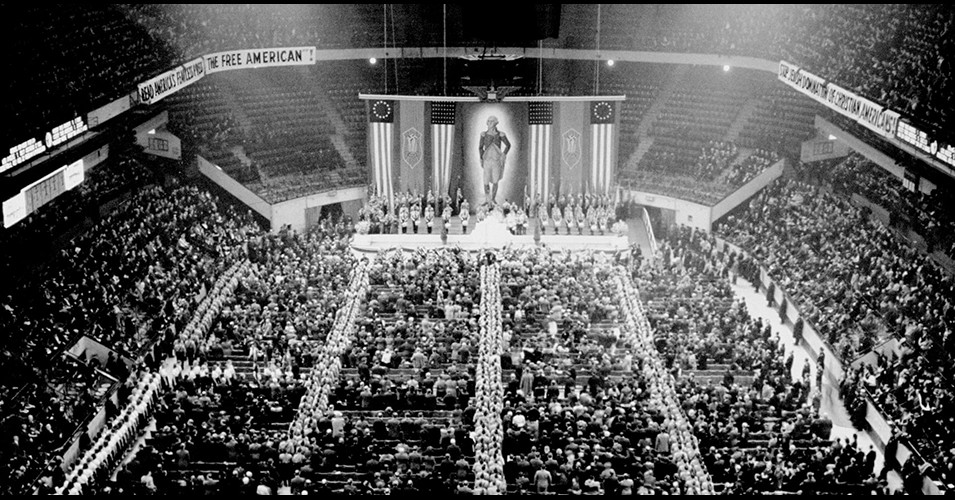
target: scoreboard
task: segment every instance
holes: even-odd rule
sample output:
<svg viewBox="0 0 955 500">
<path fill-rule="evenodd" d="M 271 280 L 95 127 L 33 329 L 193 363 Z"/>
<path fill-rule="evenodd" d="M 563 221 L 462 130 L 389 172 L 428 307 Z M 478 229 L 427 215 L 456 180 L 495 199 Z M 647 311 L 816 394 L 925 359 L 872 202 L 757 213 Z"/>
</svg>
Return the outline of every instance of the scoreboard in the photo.
<svg viewBox="0 0 955 500">
<path fill-rule="evenodd" d="M 40 181 L 25 190 L 25 205 L 27 214 L 34 212 L 61 194 L 66 191 L 63 170 L 58 170 L 52 175 Z"/>
<path fill-rule="evenodd" d="M 80 160 L 56 170 L 43 178 L 25 187 L 17 194 L 3 202 L 3 221 L 5 229 L 10 227 L 50 202 L 58 196 L 82 183 L 84 176 L 84 159 Z"/>
</svg>

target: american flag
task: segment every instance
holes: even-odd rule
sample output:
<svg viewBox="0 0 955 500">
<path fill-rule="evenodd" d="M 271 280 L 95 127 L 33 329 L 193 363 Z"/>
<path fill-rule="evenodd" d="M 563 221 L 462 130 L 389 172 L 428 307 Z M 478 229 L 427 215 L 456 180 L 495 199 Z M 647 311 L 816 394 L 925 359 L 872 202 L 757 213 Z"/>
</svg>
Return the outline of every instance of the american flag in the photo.
<svg viewBox="0 0 955 500">
<path fill-rule="evenodd" d="M 530 183 L 532 199 L 539 193 L 545 201 L 549 197 L 551 145 L 551 132 L 553 121 L 553 103 L 547 102 L 530 102 L 529 106 L 530 148 Z"/>
<path fill-rule="evenodd" d="M 609 192 L 612 172 L 613 126 L 615 119 L 615 109 L 612 103 L 605 101 L 596 101 L 591 103 L 591 122 L 592 126 L 591 149 L 592 156 L 591 171 L 591 190 L 598 194 L 605 194 Z"/>
<path fill-rule="evenodd" d="M 369 118 L 372 138 L 371 143 L 375 183 L 378 195 L 388 199 L 389 207 L 394 207 L 393 198 L 392 174 L 393 156 L 394 108 L 394 102 L 386 100 L 377 100 L 370 103 Z"/>
<path fill-rule="evenodd" d="M 442 196 L 448 193 L 450 188 L 450 176 L 455 119 L 455 102 L 431 102 L 432 141 L 433 155 L 433 188 L 436 196 Z"/>
</svg>

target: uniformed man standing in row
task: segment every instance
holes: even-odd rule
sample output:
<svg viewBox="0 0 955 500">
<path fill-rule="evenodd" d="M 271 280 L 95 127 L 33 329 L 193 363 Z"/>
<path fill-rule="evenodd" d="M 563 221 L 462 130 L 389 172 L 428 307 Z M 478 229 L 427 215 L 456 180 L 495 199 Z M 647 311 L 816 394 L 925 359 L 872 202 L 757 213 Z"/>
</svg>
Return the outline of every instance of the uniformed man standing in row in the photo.
<svg viewBox="0 0 955 500">
<path fill-rule="evenodd" d="M 469 210 L 469 203 L 465 198 L 460 201 L 460 209 L 459 216 L 461 220 L 462 228 L 462 233 L 467 235 L 467 228 L 469 220 L 470 215 Z"/>
</svg>

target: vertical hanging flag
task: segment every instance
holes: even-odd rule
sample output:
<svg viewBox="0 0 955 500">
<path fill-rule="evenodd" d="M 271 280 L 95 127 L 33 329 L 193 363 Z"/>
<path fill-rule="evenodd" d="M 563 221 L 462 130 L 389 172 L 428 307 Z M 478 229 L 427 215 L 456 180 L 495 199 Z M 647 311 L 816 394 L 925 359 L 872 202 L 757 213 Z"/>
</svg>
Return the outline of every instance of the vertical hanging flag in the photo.
<svg viewBox="0 0 955 500">
<path fill-rule="evenodd" d="M 615 119 L 614 105 L 606 101 L 596 101 L 591 103 L 591 177 L 590 181 L 591 191 L 597 194 L 607 194 L 611 185 L 613 137 L 613 126 Z"/>
<path fill-rule="evenodd" d="M 529 183 L 532 198 L 539 194 L 547 201 L 549 195 L 550 175 L 551 143 L 551 131 L 553 123 L 553 103 L 547 102 L 530 102 L 528 112 L 530 132 L 530 178 Z"/>
<path fill-rule="evenodd" d="M 394 117 L 394 102 L 387 100 L 376 100 L 370 103 L 369 116 L 371 141 L 369 141 L 376 188 L 378 195 L 388 199 L 389 205 L 393 207 L 393 185 L 392 181 Z"/>
<path fill-rule="evenodd" d="M 431 102 L 432 160 L 433 170 L 432 183 L 435 196 L 441 197 L 449 193 L 450 185 L 450 177 L 455 118 L 455 102 Z"/>
<path fill-rule="evenodd" d="M 397 160 L 399 173 L 397 185 L 399 192 L 416 191 L 420 193 L 426 192 L 424 166 L 427 155 L 425 151 L 425 101 L 409 101 L 400 102 L 395 120 L 397 137 L 399 144 L 398 150 L 400 153 Z"/>
<path fill-rule="evenodd" d="M 561 101 L 555 107 L 555 126 L 554 146 L 557 150 L 553 158 L 559 166 L 552 171 L 559 176 L 559 185 L 562 191 L 569 193 L 584 193 L 589 182 L 589 147 L 590 137 L 587 133 L 590 116 L 590 102 L 578 101 Z"/>
</svg>

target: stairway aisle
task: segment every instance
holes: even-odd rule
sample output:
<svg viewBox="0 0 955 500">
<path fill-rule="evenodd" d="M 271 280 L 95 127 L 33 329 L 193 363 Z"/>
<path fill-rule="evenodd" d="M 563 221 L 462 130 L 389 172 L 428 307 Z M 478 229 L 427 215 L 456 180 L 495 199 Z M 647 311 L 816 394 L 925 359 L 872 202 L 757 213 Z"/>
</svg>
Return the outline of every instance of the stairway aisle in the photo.
<svg viewBox="0 0 955 500">
<path fill-rule="evenodd" d="M 804 365 L 808 360 L 811 372 L 810 379 L 815 387 L 816 375 L 816 362 L 803 345 L 795 345 L 791 325 L 781 323 L 777 310 L 768 306 L 764 293 L 760 293 L 746 280 L 739 278 L 732 288 L 735 295 L 745 301 L 748 311 L 755 317 L 761 318 L 770 324 L 774 332 L 778 332 L 781 344 L 785 347 L 787 357 L 792 352 L 794 359 L 792 374 L 793 379 L 800 378 Z M 833 423 L 830 439 L 852 439 L 852 435 L 857 435 L 861 450 L 867 450 L 875 444 L 868 433 L 857 431 L 852 425 L 838 389 L 839 381 L 827 376 L 823 380 L 820 414 L 831 419 Z M 880 449 L 875 447 L 877 454 L 875 470 L 880 471 L 883 465 L 884 458 Z"/>
<path fill-rule="evenodd" d="M 746 124 L 752 117 L 755 113 L 759 99 L 753 98 L 749 98 L 746 102 L 740 109 L 734 120 L 728 129 L 722 140 L 728 142 L 736 142 L 740 133 Z"/>
<path fill-rule="evenodd" d="M 348 127 L 336 108 L 326 93 L 320 92 L 316 92 L 317 101 L 322 111 L 334 127 L 337 133 L 331 135 L 330 139 L 332 143 L 348 168 L 353 168 L 359 166 L 354 154 L 348 146 L 344 138 L 344 134 L 348 132 Z"/>
</svg>

